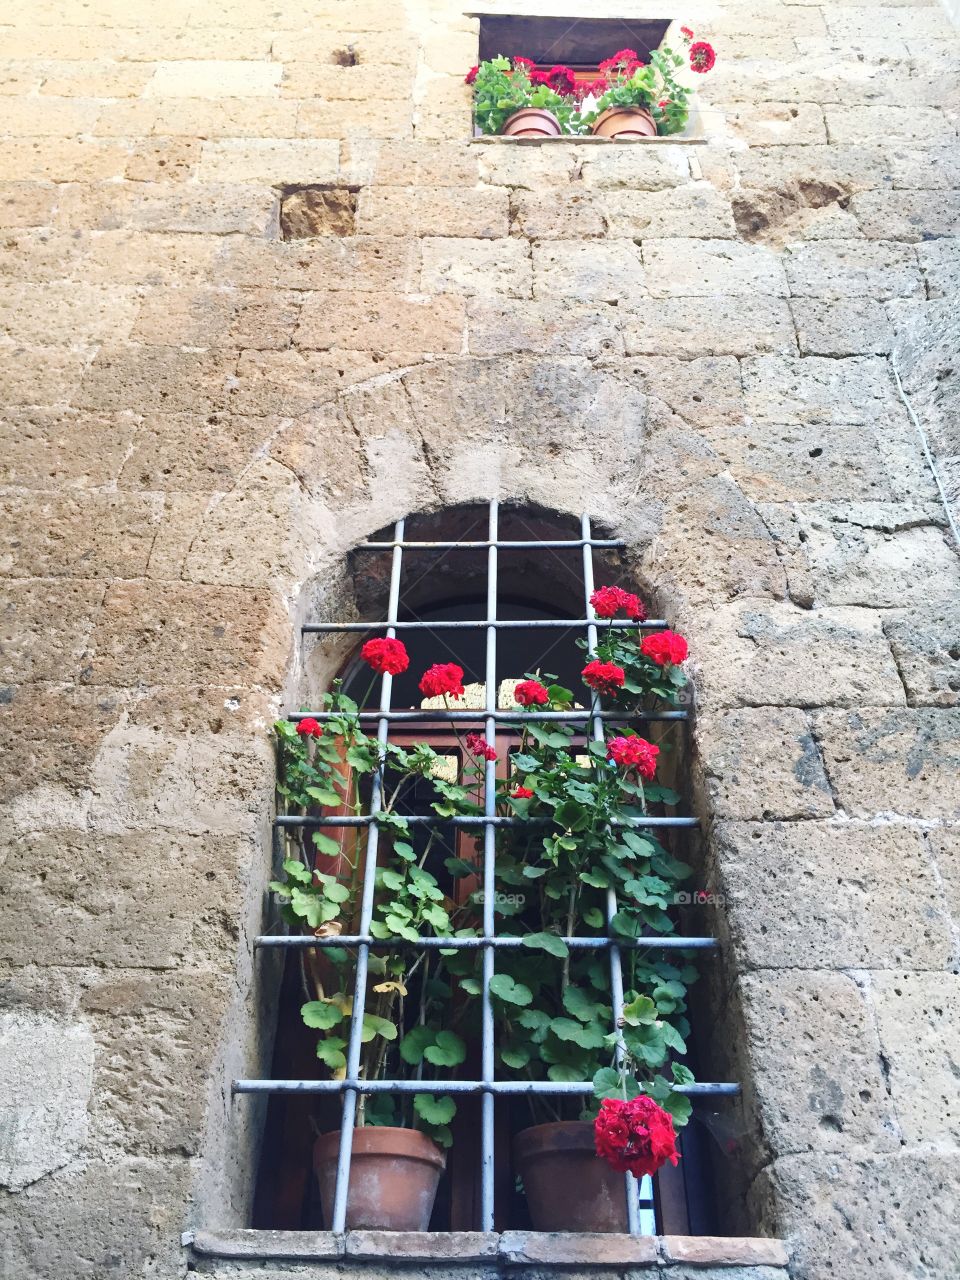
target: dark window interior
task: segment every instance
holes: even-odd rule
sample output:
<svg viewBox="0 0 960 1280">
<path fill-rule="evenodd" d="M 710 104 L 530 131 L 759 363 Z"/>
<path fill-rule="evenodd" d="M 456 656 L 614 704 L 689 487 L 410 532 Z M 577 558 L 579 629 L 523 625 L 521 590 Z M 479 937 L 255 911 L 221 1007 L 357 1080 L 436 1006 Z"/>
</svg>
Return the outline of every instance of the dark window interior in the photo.
<svg viewBox="0 0 960 1280">
<path fill-rule="evenodd" d="M 641 60 L 647 61 L 651 52 L 659 47 L 672 19 L 616 19 L 532 17 L 509 15 L 480 15 L 479 61 L 502 55 L 528 57 L 541 66 L 564 64 L 575 70 L 595 69 L 600 61 L 625 47 L 636 51 Z"/>
</svg>

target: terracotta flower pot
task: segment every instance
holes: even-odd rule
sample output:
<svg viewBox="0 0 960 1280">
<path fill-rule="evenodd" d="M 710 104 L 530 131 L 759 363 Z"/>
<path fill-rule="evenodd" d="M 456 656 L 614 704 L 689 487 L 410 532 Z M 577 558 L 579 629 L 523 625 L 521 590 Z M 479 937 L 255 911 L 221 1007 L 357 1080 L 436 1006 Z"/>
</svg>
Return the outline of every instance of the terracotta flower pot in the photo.
<svg viewBox="0 0 960 1280">
<path fill-rule="evenodd" d="M 525 108 L 516 112 L 507 119 L 503 129 L 503 136 L 526 137 L 551 137 L 560 136 L 562 132 L 559 120 L 548 110 L 533 108 Z"/>
<path fill-rule="evenodd" d="M 539 1231 L 564 1232 L 627 1232 L 625 1178 L 595 1154 L 594 1127 L 591 1122 L 555 1122 L 527 1128 L 516 1136 L 513 1146 L 514 1165 L 521 1176 L 534 1229 Z"/>
<path fill-rule="evenodd" d="M 440 1177 L 446 1165 L 446 1156 L 433 1141 L 418 1130 L 381 1126 L 365 1126 L 354 1131 L 348 1193 L 346 1223 L 347 1229 L 363 1228 L 396 1231 L 424 1231 L 428 1229 Z M 314 1166 L 320 1188 L 324 1225 L 329 1229 L 333 1209 L 340 1129 L 319 1136 L 314 1146 Z"/>
<path fill-rule="evenodd" d="M 592 126 L 592 135 L 611 138 L 635 138 L 657 136 L 657 126 L 650 112 L 643 108 L 635 107 L 614 106 L 609 108 L 599 115 Z"/>
</svg>

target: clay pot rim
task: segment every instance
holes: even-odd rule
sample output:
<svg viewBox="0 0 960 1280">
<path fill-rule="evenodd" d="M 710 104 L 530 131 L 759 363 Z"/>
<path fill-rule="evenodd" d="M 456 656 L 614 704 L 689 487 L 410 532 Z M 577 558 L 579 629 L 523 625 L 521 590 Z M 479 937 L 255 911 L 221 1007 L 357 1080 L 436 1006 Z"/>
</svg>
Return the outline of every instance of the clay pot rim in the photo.
<svg viewBox="0 0 960 1280">
<path fill-rule="evenodd" d="M 395 1126 L 368 1125 L 354 1128 L 352 1153 L 354 1157 L 398 1157 L 435 1166 L 441 1171 L 445 1169 L 447 1160 L 445 1152 L 430 1138 L 420 1130 Z M 341 1132 L 339 1128 L 317 1136 L 314 1145 L 314 1163 L 318 1164 L 337 1159 Z"/>
<path fill-rule="evenodd" d="M 531 1126 L 519 1132 L 513 1139 L 514 1159 L 529 1159 L 545 1154 L 552 1154 L 563 1151 L 588 1151 L 595 1156 L 594 1124 L 590 1121 L 560 1121 Z"/>
<path fill-rule="evenodd" d="M 504 123 L 502 136 L 512 136 L 507 131 L 507 126 L 513 121 L 523 117 L 535 117 L 549 120 L 555 127 L 553 135 L 562 137 L 562 127 L 559 120 L 553 112 L 543 108 L 523 107 L 510 115 Z"/>
<path fill-rule="evenodd" d="M 631 116 L 640 116 L 650 121 L 654 126 L 654 133 L 647 136 L 659 136 L 655 121 L 649 108 L 631 105 L 615 105 L 607 108 L 596 118 L 591 126 L 591 134 L 598 135 L 598 128 L 602 122 L 616 115 Z M 603 137 L 612 135 L 599 135 Z"/>
</svg>

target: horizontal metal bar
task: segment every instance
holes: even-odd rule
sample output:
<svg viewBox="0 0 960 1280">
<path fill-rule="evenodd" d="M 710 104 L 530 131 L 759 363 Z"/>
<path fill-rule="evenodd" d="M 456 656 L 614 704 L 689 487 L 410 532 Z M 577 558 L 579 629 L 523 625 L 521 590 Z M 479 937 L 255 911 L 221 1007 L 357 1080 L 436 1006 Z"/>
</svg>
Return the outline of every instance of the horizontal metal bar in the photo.
<svg viewBox="0 0 960 1280">
<path fill-rule="evenodd" d="M 403 620 L 391 623 L 380 620 L 366 622 L 306 623 L 300 628 L 303 634 L 320 633 L 363 632 L 386 629 L 388 625 L 397 630 L 452 630 L 479 629 L 491 627 L 498 629 L 562 629 L 585 628 L 589 623 L 587 619 L 509 619 L 499 620 L 477 619 L 437 620 Z M 601 629 L 611 626 L 616 629 L 637 628 L 648 630 L 658 630 L 667 628 L 668 624 L 665 619 L 649 619 L 639 623 L 626 620 L 615 620 L 603 623 Z"/>
<path fill-rule="evenodd" d="M 290 935 L 261 935 L 254 938 L 254 948 L 283 948 L 300 949 L 346 947 L 365 945 L 372 949 L 391 950 L 404 948 L 470 950 L 489 948 L 496 950 L 521 948 L 525 945 L 523 937 L 497 935 L 493 937 L 450 938 L 424 936 L 411 940 L 398 938 L 380 939 L 358 935 L 332 935 L 320 937 L 294 934 Z M 719 943 L 715 937 L 670 935 L 615 939 L 616 945 L 626 949 L 703 950 L 718 949 Z M 589 950 L 601 950 L 609 948 L 614 942 L 609 937 L 569 936 L 561 939 L 572 949 Z"/>
<path fill-rule="evenodd" d="M 565 1095 L 582 1096 L 594 1094 L 593 1082 L 569 1082 L 496 1080 L 489 1082 L 445 1079 L 438 1080 L 292 1080 L 236 1079 L 232 1082 L 232 1093 L 358 1093 L 363 1094 L 386 1093 L 414 1093 L 427 1092 L 441 1095 L 490 1093 L 496 1095 Z M 697 1082 L 692 1084 L 674 1086 L 674 1091 L 691 1097 L 706 1096 L 737 1096 L 742 1086 L 736 1083 Z"/>
<path fill-rule="evenodd" d="M 481 827 L 488 826 L 511 827 L 548 825 L 555 820 L 551 817 L 532 817 L 524 818 L 509 816 L 462 815 L 447 817 L 432 815 L 400 815 L 405 822 L 416 825 L 451 825 L 455 827 Z M 277 827 L 362 827 L 374 822 L 376 818 L 370 815 L 331 815 L 316 817 L 293 815 L 279 815 L 273 820 Z M 697 817 L 677 817 L 645 816 L 637 819 L 608 819 L 608 825 L 614 828 L 640 829 L 660 827 L 681 828 L 692 828 L 700 825 Z"/>
<path fill-rule="evenodd" d="M 389 550 L 398 546 L 404 549 L 488 549 L 492 547 L 499 549 L 541 548 L 545 549 L 580 548 L 584 546 L 607 548 L 623 548 L 627 544 L 621 539 L 558 539 L 556 540 L 482 540 L 423 542 L 417 541 L 389 542 L 368 541 L 358 544 L 356 549 L 369 550 Z"/>
<path fill-rule="evenodd" d="M 448 711 L 443 709 L 424 708 L 384 713 L 373 711 L 361 711 L 358 719 L 372 722 L 386 719 L 391 722 L 481 723 L 490 718 L 502 723 L 519 724 L 542 721 L 580 723 L 595 719 L 625 723 L 632 721 L 684 721 L 690 717 L 686 710 L 662 711 L 611 711 L 595 713 L 586 708 L 578 711 L 523 712 L 505 710 L 487 713 L 481 710 Z M 295 723 L 308 717 L 323 722 L 334 718 L 344 713 L 306 710 L 287 714 L 284 719 Z"/>
</svg>

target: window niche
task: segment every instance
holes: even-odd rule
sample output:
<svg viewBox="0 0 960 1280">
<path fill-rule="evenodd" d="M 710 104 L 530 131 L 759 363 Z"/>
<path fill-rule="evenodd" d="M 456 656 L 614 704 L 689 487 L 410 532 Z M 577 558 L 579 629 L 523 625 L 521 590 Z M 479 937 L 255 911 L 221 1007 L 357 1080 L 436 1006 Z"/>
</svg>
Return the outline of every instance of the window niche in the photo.
<svg viewBox="0 0 960 1280">
<path fill-rule="evenodd" d="M 361 703 L 372 681 L 359 647 L 369 636 L 382 636 L 394 600 L 397 634 L 406 645 L 410 667 L 394 676 L 384 704 L 375 691 L 368 733 L 385 726 L 389 742 L 405 750 L 426 742 L 441 764 L 407 789 L 395 810 L 407 818 L 431 812 L 438 778 L 462 782 L 471 762 L 463 740 L 467 732 L 483 733 L 498 757 L 472 783 L 482 807 L 488 788 L 523 781 L 524 717 L 535 718 L 538 707 L 517 705 L 514 687 L 529 674 L 548 674 L 575 694 L 556 724 L 570 723 L 569 748 L 579 767 L 588 768 L 591 736 L 603 736 L 606 722 L 580 676 L 586 657 L 574 641 L 585 638 L 592 585 L 631 585 L 624 546 L 586 521 L 541 510 L 485 503 L 419 515 L 380 531 L 350 554 L 346 579 L 328 589 L 327 621 L 308 620 L 303 645 L 309 711 L 319 711 L 319 691 L 336 675 L 346 693 Z M 500 943 L 457 954 L 478 958 L 472 969 L 454 965 L 442 978 L 452 992 L 463 1055 L 426 1071 L 422 1089 L 457 1100 L 446 1161 L 429 1225 L 432 1231 L 532 1229 L 529 1205 L 517 1182 L 515 1138 L 534 1121 L 547 1120 L 531 1104 L 549 1102 L 564 1120 L 580 1108 L 590 1091 L 561 1095 L 552 1085 L 580 1087 L 574 1069 L 547 1076 L 542 1061 L 529 1071 L 543 1093 L 498 1092 L 498 1082 L 518 1079 L 517 1060 L 503 1058 L 508 1022 L 493 1019 L 481 996 L 492 977 L 512 968 L 511 950 Z M 271 1092 L 271 1082 L 248 1082 L 270 1094 L 252 1225 L 261 1229 L 322 1230 L 331 1223 L 331 1202 L 322 1205 L 311 1157 L 316 1137 L 340 1129 L 344 1098 L 373 1115 L 387 1095 L 325 1084 L 311 1093 L 310 1082 L 334 1080 L 338 1071 L 317 1060 L 317 1041 L 329 1033 L 303 1025 L 300 1008 L 333 980 L 316 962 L 317 944 L 305 935 L 300 946 L 284 948 L 283 976 L 272 1004 L 278 1013 L 271 1081 L 306 1081 L 308 1090 Z M 710 1131 L 698 1122 L 699 1097 L 681 1140 L 682 1161 L 623 1191 L 635 1203 L 619 1228 L 643 1234 L 709 1234 L 716 1231 Z M 433 827 L 409 827 L 410 855 L 434 878 L 446 909 L 481 923 L 474 904 L 499 856 L 495 827 L 446 824 L 432 817 Z M 610 724 L 644 733 L 661 747 L 657 783 L 677 791 L 676 800 L 652 802 L 650 815 L 667 857 L 697 860 L 697 832 L 683 805 L 688 789 L 684 707 L 674 713 L 610 712 Z M 541 967 L 568 965 L 574 986 L 593 982 L 598 1009 L 609 1003 L 607 1031 L 617 1024 L 618 985 L 624 973 L 628 991 L 638 982 L 628 941 L 611 946 L 609 928 L 591 914 L 598 943 L 572 949 L 570 961 L 547 955 Z M 463 699 L 425 699 L 418 686 L 419 675 L 434 662 L 454 663 L 463 669 Z M 526 898 L 516 911 L 496 908 L 481 924 L 486 937 L 529 931 Z M 399 978 L 408 985 L 406 1002 L 392 1012 L 403 1038 L 417 1023 L 415 962 Z M 710 1079 L 694 1033 L 680 1056 L 699 1081 Z M 493 1085 L 445 1095 L 447 1081 L 482 1081 Z M 689 934 L 682 905 L 667 907 L 678 933 Z M 360 806 L 369 814 L 374 783 L 368 777 L 359 788 Z M 381 857 L 400 837 L 387 826 L 379 835 Z M 450 865 L 469 862 L 477 873 L 454 878 Z M 709 1092 L 705 1098 L 711 1114 L 729 1104 Z M 407 1091 L 393 1116 L 410 1122 Z M 718 963 L 706 945 L 698 951 L 701 967 Z M 487 677 L 493 671 L 497 697 L 486 702 Z M 282 935 L 287 927 L 276 918 L 265 932 Z M 384 955 L 384 946 L 368 945 L 368 958 Z M 705 1086 L 731 1094 L 736 1085 Z"/>
</svg>

